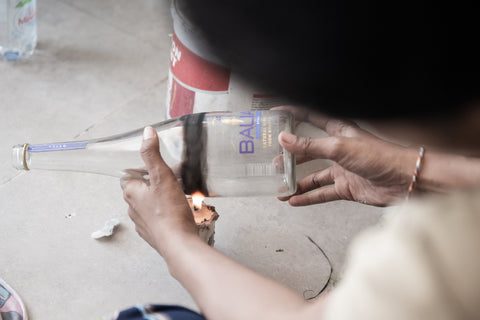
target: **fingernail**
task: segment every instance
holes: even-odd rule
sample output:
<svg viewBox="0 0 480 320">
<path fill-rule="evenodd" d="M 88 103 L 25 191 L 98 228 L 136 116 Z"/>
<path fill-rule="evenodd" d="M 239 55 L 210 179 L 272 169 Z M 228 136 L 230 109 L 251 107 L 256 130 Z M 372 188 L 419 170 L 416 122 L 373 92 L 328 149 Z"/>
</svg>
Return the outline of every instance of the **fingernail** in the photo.
<svg viewBox="0 0 480 320">
<path fill-rule="evenodd" d="M 154 137 L 155 135 L 155 130 L 151 127 L 145 127 L 143 135 L 143 139 L 146 140 L 147 140 Z"/>
<path fill-rule="evenodd" d="M 280 137 L 282 141 L 286 143 L 291 144 L 295 143 L 297 138 L 296 136 L 290 133 L 284 132 L 282 132 Z"/>
</svg>

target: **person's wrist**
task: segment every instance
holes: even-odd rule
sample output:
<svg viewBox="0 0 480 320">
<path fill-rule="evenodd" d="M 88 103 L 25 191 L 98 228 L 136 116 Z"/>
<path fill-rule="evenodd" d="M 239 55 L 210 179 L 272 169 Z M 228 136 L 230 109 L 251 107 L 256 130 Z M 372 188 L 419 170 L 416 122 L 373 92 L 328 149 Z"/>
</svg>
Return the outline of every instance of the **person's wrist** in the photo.
<svg viewBox="0 0 480 320">
<path fill-rule="evenodd" d="M 163 228 L 162 232 L 156 233 L 154 247 L 159 254 L 166 260 L 180 252 L 185 249 L 185 244 L 192 239 L 201 241 L 197 231 L 195 225 L 190 223 L 184 224 L 178 221 L 175 221 L 172 226 Z"/>
<path fill-rule="evenodd" d="M 399 173 L 401 177 L 401 185 L 405 187 L 405 195 L 407 194 L 409 186 L 411 183 L 413 175 L 415 171 L 415 166 L 418 156 L 420 150 L 416 147 L 405 147 L 402 153 L 403 154 L 399 159 L 400 164 L 399 167 Z M 419 179 L 418 175 L 416 178 Z"/>
</svg>

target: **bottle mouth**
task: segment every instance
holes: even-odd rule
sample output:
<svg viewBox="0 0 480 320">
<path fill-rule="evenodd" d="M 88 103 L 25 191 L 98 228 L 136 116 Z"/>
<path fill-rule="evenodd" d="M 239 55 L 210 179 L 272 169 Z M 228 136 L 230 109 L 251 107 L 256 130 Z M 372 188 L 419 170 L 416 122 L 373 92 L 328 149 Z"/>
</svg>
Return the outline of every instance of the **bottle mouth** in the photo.
<svg viewBox="0 0 480 320">
<path fill-rule="evenodd" d="M 29 170 L 28 166 L 27 165 L 26 156 L 28 145 L 29 144 L 22 144 L 24 145 L 19 145 L 13 146 L 12 151 L 12 166 L 18 170 Z"/>
</svg>

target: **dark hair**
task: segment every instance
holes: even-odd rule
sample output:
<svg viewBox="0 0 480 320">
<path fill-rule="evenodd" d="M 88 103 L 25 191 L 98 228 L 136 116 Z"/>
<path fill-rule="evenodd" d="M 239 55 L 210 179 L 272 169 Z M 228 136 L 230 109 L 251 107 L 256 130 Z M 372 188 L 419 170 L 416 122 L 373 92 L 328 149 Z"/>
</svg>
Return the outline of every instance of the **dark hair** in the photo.
<svg viewBox="0 0 480 320">
<path fill-rule="evenodd" d="M 439 1 L 417 1 L 405 2 L 382 0 L 372 1 L 318 0 L 314 1 L 208 0 L 178 0 L 177 4 L 183 12 L 202 32 L 206 40 L 215 48 L 217 55 L 237 73 L 258 85 L 291 99 L 295 103 L 316 108 L 326 113 L 348 117 L 383 118 L 417 116 L 426 116 L 451 112 L 467 103 L 479 98 L 479 83 L 478 52 L 475 48 L 478 37 L 476 11 L 459 1 L 443 3 Z"/>
</svg>

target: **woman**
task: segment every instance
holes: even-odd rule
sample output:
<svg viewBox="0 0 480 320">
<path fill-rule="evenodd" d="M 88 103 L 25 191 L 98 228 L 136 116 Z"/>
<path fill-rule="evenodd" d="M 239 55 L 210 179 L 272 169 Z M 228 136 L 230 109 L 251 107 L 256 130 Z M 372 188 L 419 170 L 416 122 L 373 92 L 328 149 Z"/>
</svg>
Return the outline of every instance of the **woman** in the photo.
<svg viewBox="0 0 480 320">
<path fill-rule="evenodd" d="M 150 177 L 150 184 L 137 180 L 122 180 L 124 196 L 137 231 L 165 260 L 171 273 L 190 293 L 207 319 L 474 319 L 480 318 L 480 257 L 477 253 L 480 246 L 480 122 L 478 82 L 470 80 L 478 74 L 475 56 L 469 36 L 469 11 L 460 6 L 444 8 L 416 2 L 414 8 L 404 5 L 390 8 L 382 1 L 357 4 L 341 3 L 276 1 L 274 6 L 267 2 L 182 1 L 186 13 L 204 32 L 206 38 L 219 48 L 219 55 L 243 75 L 307 108 L 283 107 L 293 112 L 299 121 L 308 121 L 328 133 L 328 137 L 315 139 L 283 133 L 278 138 L 284 148 L 296 154 L 299 162 L 319 158 L 334 160 L 331 167 L 314 173 L 298 182 L 298 193 L 283 199 L 295 207 L 343 199 L 381 206 L 398 204 L 381 225 L 366 232 L 354 242 L 344 278 L 329 296 L 308 302 L 287 288 L 244 267 L 202 242 L 196 234 L 195 224 L 183 193 L 174 176 L 160 156 L 157 133 L 149 126 L 145 130 L 141 153 Z M 378 131 L 402 141 L 402 145 L 383 140 L 347 121 L 318 114 L 314 106 L 328 115 L 368 119 Z M 168 315 L 173 319 L 196 319 L 201 316 L 182 309 L 185 318 Z M 150 311 L 138 308 L 132 311 L 140 317 L 154 312 L 159 307 L 152 306 Z M 456 14 L 462 14 L 461 24 L 453 20 Z M 313 49 L 312 42 L 322 44 L 319 50 Z M 134 319 L 121 313 L 117 319 Z M 196 269 L 195 273 L 188 272 L 193 264 Z"/>
</svg>

